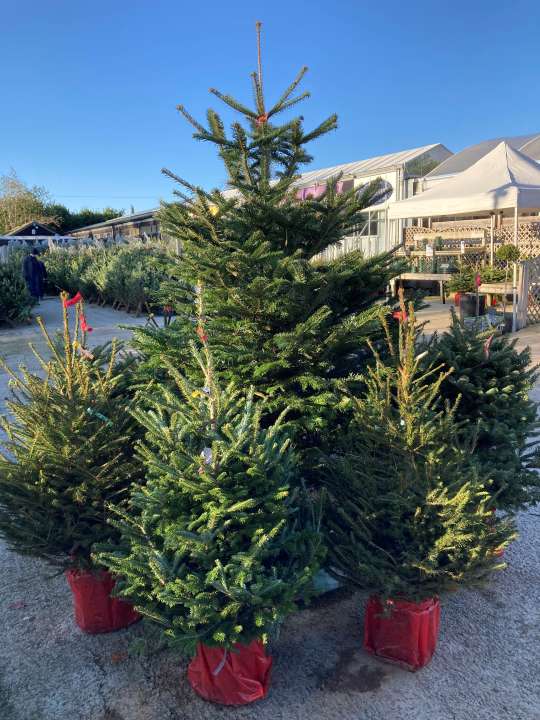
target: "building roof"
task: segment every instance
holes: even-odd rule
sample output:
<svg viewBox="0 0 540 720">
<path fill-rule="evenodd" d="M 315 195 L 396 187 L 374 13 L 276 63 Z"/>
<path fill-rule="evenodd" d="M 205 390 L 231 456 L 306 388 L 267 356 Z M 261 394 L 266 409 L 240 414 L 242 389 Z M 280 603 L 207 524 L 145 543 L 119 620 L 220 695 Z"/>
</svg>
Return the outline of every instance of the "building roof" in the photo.
<svg viewBox="0 0 540 720">
<path fill-rule="evenodd" d="M 113 218 L 109 220 L 75 229 L 70 231 L 70 233 L 78 233 L 82 231 L 97 229 L 144 220 L 153 217 L 158 212 L 159 208 L 155 208 L 153 209 L 139 212 L 128 215 L 124 215 Z"/>
<path fill-rule="evenodd" d="M 451 152 L 441 144 L 437 143 L 374 157 L 317 170 L 313 170 L 302 174 L 296 185 L 301 186 L 321 183 L 341 173 L 347 176 L 358 176 L 375 175 L 380 172 L 404 165 L 435 149 L 442 149 L 449 153 Z"/>
<path fill-rule="evenodd" d="M 511 148 L 523 152 L 534 160 L 540 162 L 540 133 L 510 137 L 502 137 L 481 142 L 475 145 L 470 146 L 459 152 L 450 156 L 440 164 L 426 176 L 429 179 L 438 179 L 448 175 L 452 175 L 462 172 L 470 167 L 496 147 L 502 142 L 506 142 Z"/>
<path fill-rule="evenodd" d="M 24 223 L 10 230 L 9 232 L 5 233 L 5 236 L 12 236 L 21 235 L 25 234 L 22 231 L 27 229 L 38 228 L 45 230 L 47 234 L 53 235 L 57 232 L 54 229 L 42 222 L 36 220 L 32 220 Z M 30 231 L 27 235 L 31 235 Z"/>
</svg>

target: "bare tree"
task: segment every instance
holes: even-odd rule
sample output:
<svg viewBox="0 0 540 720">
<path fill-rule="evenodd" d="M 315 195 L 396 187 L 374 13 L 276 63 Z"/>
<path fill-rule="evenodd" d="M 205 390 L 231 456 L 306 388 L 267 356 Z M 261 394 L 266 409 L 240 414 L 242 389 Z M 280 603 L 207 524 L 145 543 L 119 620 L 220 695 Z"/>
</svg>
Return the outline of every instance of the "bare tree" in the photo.
<svg viewBox="0 0 540 720">
<path fill-rule="evenodd" d="M 47 206 L 52 202 L 49 193 L 43 186 L 27 186 L 19 177 L 13 168 L 8 174 L 0 177 L 0 234 L 8 232 L 14 228 L 32 220 L 54 224 L 54 218 L 47 213 Z"/>
</svg>

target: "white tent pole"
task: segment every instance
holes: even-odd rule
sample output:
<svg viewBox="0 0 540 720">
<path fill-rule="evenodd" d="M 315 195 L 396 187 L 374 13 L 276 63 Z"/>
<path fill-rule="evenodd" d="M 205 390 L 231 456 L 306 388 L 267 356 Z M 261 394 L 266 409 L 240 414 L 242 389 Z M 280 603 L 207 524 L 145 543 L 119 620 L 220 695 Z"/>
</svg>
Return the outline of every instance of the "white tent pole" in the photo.
<svg viewBox="0 0 540 720">
<path fill-rule="evenodd" d="M 516 332 L 517 328 L 517 274 L 518 266 L 517 262 L 513 262 L 513 270 L 512 305 L 512 332 Z"/>
<path fill-rule="evenodd" d="M 517 263 L 513 262 L 513 277 L 512 300 L 512 332 L 517 331 Z M 517 248 L 518 245 L 518 230 L 519 232 L 518 204 L 516 203 L 514 218 L 514 243 Z"/>
<path fill-rule="evenodd" d="M 495 216 L 493 212 L 490 217 L 490 265 L 493 266 L 494 262 L 494 232 Z"/>
</svg>

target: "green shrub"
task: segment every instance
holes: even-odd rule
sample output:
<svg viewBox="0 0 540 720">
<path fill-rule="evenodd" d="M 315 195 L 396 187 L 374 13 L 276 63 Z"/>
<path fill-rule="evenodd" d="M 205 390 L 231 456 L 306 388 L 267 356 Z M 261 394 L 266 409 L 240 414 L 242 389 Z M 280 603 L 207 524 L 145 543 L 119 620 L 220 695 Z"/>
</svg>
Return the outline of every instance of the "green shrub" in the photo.
<svg viewBox="0 0 540 720">
<path fill-rule="evenodd" d="M 454 314 L 451 329 L 436 339 L 432 347 L 436 360 L 453 373 L 445 377 L 440 387 L 440 396 L 452 404 L 459 398 L 455 414 L 456 421 L 462 425 L 462 436 L 468 436 L 478 432 L 474 456 L 482 472 L 490 478 L 487 487 L 498 508 L 512 510 L 540 499 L 539 476 L 529 465 L 532 458 L 529 453 L 528 440 L 537 431 L 536 404 L 528 396 L 537 376 L 537 367 L 531 366 L 530 349 L 516 350 L 516 340 L 504 336 L 494 337 L 487 343 L 488 336 L 463 327 Z"/>
<path fill-rule="evenodd" d="M 520 255 L 520 251 L 518 247 L 512 244 L 504 244 L 499 247 L 496 251 L 496 256 L 498 260 L 506 263 L 515 262 L 519 259 Z"/>
<path fill-rule="evenodd" d="M 29 320 L 35 301 L 28 291 L 22 273 L 22 264 L 25 253 L 24 251 L 15 251 L 10 253 L 7 263 L 0 263 L 0 325 L 15 325 Z"/>
<path fill-rule="evenodd" d="M 494 267 L 490 266 L 486 266 L 480 270 L 481 279 L 483 283 L 496 283 L 504 281 L 505 277 L 505 271 L 501 269 Z"/>
<path fill-rule="evenodd" d="M 65 291 L 72 295 L 80 291 L 87 300 L 94 299 L 93 284 L 88 284 L 83 281 L 86 269 L 91 265 L 93 257 L 93 248 L 86 248 L 75 247 L 71 248 L 56 248 L 48 252 L 43 258 L 47 271 L 47 291 L 55 295 Z"/>
<path fill-rule="evenodd" d="M 126 245 L 78 247 L 66 249 L 61 248 L 50 251 L 45 258 L 48 274 L 49 290 L 56 292 L 63 290 L 73 294 L 79 290 L 87 300 L 124 308 L 129 311 L 142 312 L 146 305 L 153 306 L 160 301 L 162 283 L 166 280 L 171 259 L 167 251 L 163 247 L 141 243 L 131 243 Z"/>
<path fill-rule="evenodd" d="M 458 292 L 460 293 L 471 292 L 475 290 L 474 271 L 470 268 L 461 268 L 458 272 L 454 274 L 447 284 L 448 292 L 454 293 Z"/>
</svg>

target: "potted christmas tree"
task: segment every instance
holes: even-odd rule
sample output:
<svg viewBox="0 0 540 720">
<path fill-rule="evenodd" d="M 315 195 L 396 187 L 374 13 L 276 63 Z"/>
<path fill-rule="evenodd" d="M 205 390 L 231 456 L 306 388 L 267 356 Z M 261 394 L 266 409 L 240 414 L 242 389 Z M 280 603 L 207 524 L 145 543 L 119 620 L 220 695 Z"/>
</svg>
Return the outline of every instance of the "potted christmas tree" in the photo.
<svg viewBox="0 0 540 720">
<path fill-rule="evenodd" d="M 445 376 L 440 386 L 440 396 L 452 405 L 459 399 L 453 415 L 460 426 L 459 435 L 464 436 L 473 432 L 477 437 L 473 457 L 489 480 L 486 487 L 498 509 L 513 512 L 540 500 L 540 480 L 535 467 L 538 463 L 534 448 L 539 426 L 536 418 L 537 404 L 528 396 L 538 377 L 538 366 L 531 366 L 530 348 L 516 349 L 517 340 L 491 333 L 478 333 L 473 329 L 464 328 L 454 313 L 452 323 L 448 331 L 435 338 L 431 349 L 436 361 L 452 372 Z"/>
<path fill-rule="evenodd" d="M 71 331 L 68 317 L 70 301 L 63 294 L 63 336 L 52 338 L 38 319 L 50 356 L 50 360 L 32 348 L 42 367 L 42 374 L 34 374 L 22 367 L 19 374 L 2 364 L 11 377 L 12 398 L 6 403 L 10 414 L 0 420 L 7 437 L 0 453 L 0 534 L 14 551 L 43 559 L 53 566 L 64 569 L 74 597 L 76 622 L 88 633 L 105 632 L 127 626 L 138 618 L 131 605 L 110 597 L 115 579 L 90 557 L 94 543 L 106 541 L 113 532 L 106 520 L 106 504 L 113 501 L 121 504 L 131 483 L 140 481 L 142 467 L 133 454 L 134 438 L 137 434 L 137 424 L 130 414 L 129 363 L 118 360 L 118 348 L 115 343 L 91 351 L 84 346 L 88 328 L 82 309 L 82 301 L 77 296 L 75 328 Z"/>
<path fill-rule="evenodd" d="M 153 396 L 146 399 L 147 407 L 134 413 L 148 433 L 139 451 L 147 470 L 147 485 L 134 491 L 128 513 L 118 508 L 116 526 L 122 532 L 123 544 L 99 557 L 122 579 L 118 584 L 120 596 L 131 599 L 144 616 L 160 624 L 171 644 L 194 656 L 187 675 L 195 691 L 209 701 L 231 705 L 245 704 L 267 696 L 272 662 L 265 649 L 269 633 L 277 627 L 311 585 L 321 547 L 320 535 L 301 518 L 297 493 L 291 493 L 291 486 L 298 487 L 298 464 L 280 419 L 266 428 L 260 425 L 262 406 L 255 402 L 253 390 L 240 392 L 230 385 L 221 391 L 216 382 L 201 311 L 197 333 L 203 348 L 191 348 L 201 372 L 199 384 L 193 385 L 164 359 L 175 388 L 162 383 Z"/>
<path fill-rule="evenodd" d="M 439 597 L 444 591 L 481 581 L 502 564 L 495 553 L 509 542 L 514 532 L 510 520 L 495 518 L 491 526 L 485 521 L 492 517 L 490 497 L 469 459 L 469 448 L 458 441 L 454 407 L 440 405 L 440 386 L 449 373 L 436 366 L 421 368 L 422 355 L 417 352 L 414 309 L 411 303 L 406 312 L 403 301 L 398 343 L 393 342 L 386 320 L 381 318 L 387 334 L 388 352 L 383 356 L 374 349 L 375 363 L 365 376 L 366 390 L 360 397 L 347 396 L 352 412 L 352 420 L 335 454 L 325 460 L 323 476 L 329 491 L 331 511 L 325 515 L 330 565 L 337 579 L 371 592 L 366 612 L 364 644 L 368 651 L 413 671 L 428 663 L 436 646 L 439 623 Z"/>
<path fill-rule="evenodd" d="M 448 292 L 454 293 L 454 304 L 459 308 L 461 297 L 465 294 L 474 291 L 474 275 L 471 268 L 461 266 L 457 273 L 453 274 L 447 285 Z"/>
</svg>

